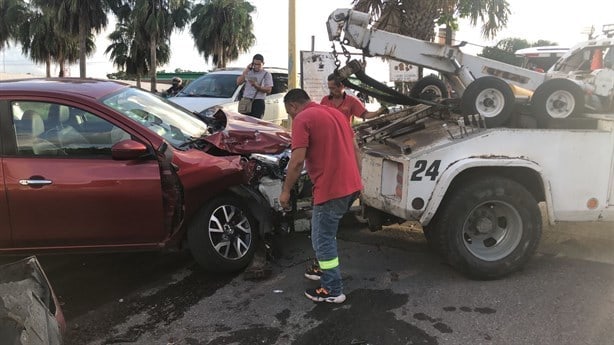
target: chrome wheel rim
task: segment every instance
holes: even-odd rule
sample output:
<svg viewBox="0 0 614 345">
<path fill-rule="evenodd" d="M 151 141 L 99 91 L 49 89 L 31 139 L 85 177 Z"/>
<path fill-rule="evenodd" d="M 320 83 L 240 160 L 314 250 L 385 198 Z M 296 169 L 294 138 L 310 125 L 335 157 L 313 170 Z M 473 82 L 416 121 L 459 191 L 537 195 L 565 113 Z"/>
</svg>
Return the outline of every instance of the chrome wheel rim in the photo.
<svg viewBox="0 0 614 345">
<path fill-rule="evenodd" d="M 518 211 L 511 205 L 502 201 L 489 201 L 481 204 L 472 209 L 465 221 L 463 226 L 462 237 L 463 244 L 468 251 L 477 258 L 484 261 L 496 261 L 504 258 L 511 254 L 517 247 L 522 239 L 523 231 L 523 225 L 521 217 Z"/>
<path fill-rule="evenodd" d="M 571 92 L 564 90 L 559 90 L 554 92 L 547 98 L 546 103 L 546 110 L 549 116 L 553 118 L 565 118 L 569 116 L 573 112 L 576 103 L 573 95 Z"/>
<path fill-rule="evenodd" d="M 487 118 L 495 117 L 501 113 L 504 108 L 505 104 L 505 97 L 501 91 L 497 89 L 492 88 L 488 88 L 480 92 L 477 97 L 475 103 L 475 107 L 479 114 Z"/>
<path fill-rule="evenodd" d="M 250 249 L 253 240 L 252 236 L 251 225 L 246 215 L 237 207 L 233 205 L 221 205 L 215 209 L 212 213 L 208 223 L 208 230 L 209 238 L 214 249 L 217 253 L 225 259 L 232 260 L 238 260 L 244 257 Z"/>
</svg>

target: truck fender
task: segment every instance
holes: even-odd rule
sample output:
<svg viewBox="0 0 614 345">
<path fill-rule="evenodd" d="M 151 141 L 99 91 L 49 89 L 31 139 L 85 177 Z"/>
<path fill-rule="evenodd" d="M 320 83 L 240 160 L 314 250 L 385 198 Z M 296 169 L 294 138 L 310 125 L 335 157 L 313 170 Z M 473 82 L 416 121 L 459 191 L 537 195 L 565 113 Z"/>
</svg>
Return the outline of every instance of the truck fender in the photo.
<svg viewBox="0 0 614 345">
<path fill-rule="evenodd" d="M 422 225 L 428 225 L 436 213 L 449 188 L 456 177 L 464 171 L 471 168 L 482 168 L 493 167 L 497 168 L 516 167 L 527 168 L 532 170 L 537 173 L 540 178 L 544 191 L 547 211 L 550 224 L 554 226 L 554 213 L 552 205 L 552 196 L 549 182 L 544 175 L 541 167 L 536 163 L 525 158 L 497 157 L 472 157 L 456 161 L 449 165 L 440 176 L 437 181 L 434 189 L 424 211 L 419 220 Z"/>
</svg>

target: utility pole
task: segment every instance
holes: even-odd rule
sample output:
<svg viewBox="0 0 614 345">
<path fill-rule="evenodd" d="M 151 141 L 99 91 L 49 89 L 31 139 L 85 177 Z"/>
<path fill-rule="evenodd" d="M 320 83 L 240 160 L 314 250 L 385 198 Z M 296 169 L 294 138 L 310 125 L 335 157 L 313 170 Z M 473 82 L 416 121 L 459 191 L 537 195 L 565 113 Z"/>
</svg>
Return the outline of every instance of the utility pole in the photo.
<svg viewBox="0 0 614 345">
<path fill-rule="evenodd" d="M 293 89 L 298 87 L 297 74 L 296 34 L 296 0 L 289 0 L 288 44 L 288 88 Z M 287 126 L 290 129 L 292 125 L 292 120 L 288 115 Z"/>
<path fill-rule="evenodd" d="M 288 43 L 288 85 L 289 89 L 298 88 L 297 75 L 297 65 L 296 42 L 296 0 L 289 0 L 289 20 Z"/>
</svg>

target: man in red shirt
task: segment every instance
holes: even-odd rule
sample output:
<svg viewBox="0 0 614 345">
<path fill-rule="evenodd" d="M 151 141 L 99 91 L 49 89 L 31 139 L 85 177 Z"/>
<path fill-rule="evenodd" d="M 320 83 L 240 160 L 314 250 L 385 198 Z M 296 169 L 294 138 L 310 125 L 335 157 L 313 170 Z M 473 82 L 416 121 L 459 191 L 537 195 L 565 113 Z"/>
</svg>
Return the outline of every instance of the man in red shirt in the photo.
<svg viewBox="0 0 614 345">
<path fill-rule="evenodd" d="M 347 94 L 344 90 L 345 90 L 344 86 L 339 77 L 334 74 L 330 74 L 327 79 L 330 95 L 323 97 L 320 104 L 335 108 L 344 114 L 351 123 L 354 117 L 359 117 L 363 119 L 370 119 L 381 115 L 388 112 L 387 107 L 382 107 L 376 111 L 371 112 L 366 110 L 365 106 L 363 104 L 357 97 Z"/>
<path fill-rule="evenodd" d="M 312 244 L 321 272 L 321 276 L 317 275 L 322 285 L 318 288 L 305 290 L 305 294 L 309 299 L 318 302 L 342 303 L 345 299 L 340 272 L 336 237 L 339 221 L 348 210 L 360 193 L 362 186 L 359 169 L 359 155 L 353 132 L 344 114 L 335 109 L 312 102 L 306 92 L 301 89 L 293 89 L 288 92 L 284 98 L 285 109 L 292 119 L 292 153 L 288 166 L 288 171 L 279 200 L 284 209 L 289 207 L 290 193 L 300 174 L 305 163 L 310 178 L 314 185 L 313 195 L 314 203 L 311 227 Z"/>
</svg>

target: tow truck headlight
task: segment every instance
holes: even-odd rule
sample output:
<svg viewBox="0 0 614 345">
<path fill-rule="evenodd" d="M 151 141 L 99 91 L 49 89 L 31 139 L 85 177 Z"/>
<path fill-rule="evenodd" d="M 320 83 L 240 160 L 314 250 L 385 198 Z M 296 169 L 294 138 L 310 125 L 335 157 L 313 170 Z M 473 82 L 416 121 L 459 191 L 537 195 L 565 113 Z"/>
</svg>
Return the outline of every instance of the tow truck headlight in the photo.
<svg viewBox="0 0 614 345">
<path fill-rule="evenodd" d="M 382 167 L 382 180 L 381 184 L 382 188 L 381 193 L 383 196 L 396 198 L 401 200 L 403 191 L 404 171 L 402 163 L 390 160 L 384 160 Z"/>
</svg>

